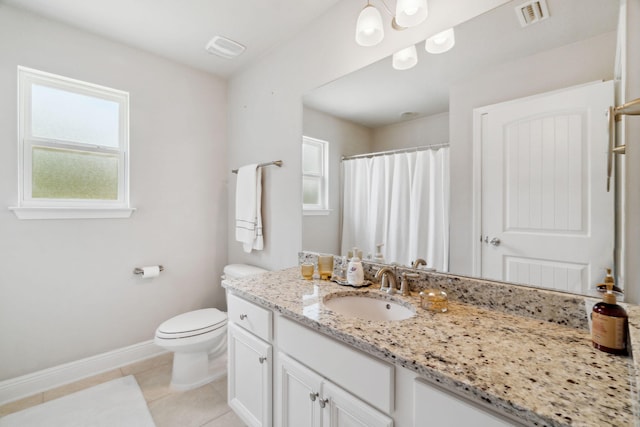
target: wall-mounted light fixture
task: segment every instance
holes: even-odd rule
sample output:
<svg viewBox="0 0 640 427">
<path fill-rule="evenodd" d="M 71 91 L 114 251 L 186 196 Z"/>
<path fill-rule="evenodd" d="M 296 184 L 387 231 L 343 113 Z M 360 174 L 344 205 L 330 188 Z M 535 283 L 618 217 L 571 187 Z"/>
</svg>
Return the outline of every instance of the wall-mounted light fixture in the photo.
<svg viewBox="0 0 640 427">
<path fill-rule="evenodd" d="M 409 69 L 413 67 L 417 64 L 417 51 L 415 45 L 412 45 L 393 54 L 392 61 L 392 65 L 394 69 L 399 70 L 405 70 Z"/>
<path fill-rule="evenodd" d="M 367 5 L 363 8 L 358 17 L 356 27 L 356 34 L 355 38 L 357 43 L 362 46 L 373 46 L 381 42 L 384 37 L 384 33 L 382 17 L 378 9 L 367 0 Z M 427 0 L 397 0 L 395 16 L 391 11 L 384 0 L 380 0 L 384 9 L 392 18 L 392 27 L 397 30 L 402 30 L 406 28 L 421 24 L 427 17 L 428 13 L 427 4 Z"/>
<path fill-rule="evenodd" d="M 428 13 L 427 0 L 397 0 L 395 19 L 398 25 L 405 27 L 412 27 L 420 24 L 427 19 Z"/>
<path fill-rule="evenodd" d="M 425 50 L 430 53 L 434 54 L 438 54 L 443 53 L 451 49 L 455 44 L 455 37 L 454 28 L 449 29 L 441 32 L 427 39 L 425 43 Z"/>
<path fill-rule="evenodd" d="M 380 12 L 373 6 L 368 1 L 366 6 L 362 10 L 359 15 L 357 21 L 355 38 L 357 43 L 362 46 L 373 46 L 382 41 L 384 34 L 382 19 Z"/>
</svg>

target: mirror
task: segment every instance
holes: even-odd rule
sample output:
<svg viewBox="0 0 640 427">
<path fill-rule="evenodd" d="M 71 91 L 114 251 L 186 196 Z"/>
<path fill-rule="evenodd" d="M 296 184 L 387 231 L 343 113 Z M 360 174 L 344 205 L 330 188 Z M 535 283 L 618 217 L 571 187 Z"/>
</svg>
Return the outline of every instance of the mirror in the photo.
<svg viewBox="0 0 640 427">
<path fill-rule="evenodd" d="M 448 273 L 472 277 L 479 269 L 474 263 L 474 144 L 473 111 L 477 108 L 602 80 L 614 80 L 617 58 L 617 25 L 620 6 L 617 1 L 587 0 L 546 0 L 550 17 L 523 27 L 517 16 L 518 8 L 524 1 L 510 2 L 460 25 L 455 28 L 455 46 L 448 52 L 436 55 L 425 52 L 424 42 L 417 44 L 418 66 L 404 71 L 393 70 L 390 56 L 314 90 L 304 95 L 304 136 L 329 141 L 330 211 L 319 215 L 304 213 L 302 249 L 337 254 L 342 252 L 340 244 L 342 207 L 340 181 L 342 157 L 436 144 L 448 143 L 450 148 L 449 259 Z M 613 221 L 606 223 L 594 224 L 613 236 L 615 227 Z M 376 248 L 363 248 L 365 259 Z M 613 253 L 607 266 L 614 267 Z"/>
</svg>

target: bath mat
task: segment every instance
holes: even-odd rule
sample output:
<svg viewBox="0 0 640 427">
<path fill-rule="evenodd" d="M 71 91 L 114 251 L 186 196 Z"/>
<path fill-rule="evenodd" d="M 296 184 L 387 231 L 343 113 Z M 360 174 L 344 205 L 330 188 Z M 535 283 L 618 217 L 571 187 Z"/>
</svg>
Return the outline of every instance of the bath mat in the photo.
<svg viewBox="0 0 640 427">
<path fill-rule="evenodd" d="M 127 376 L 67 395 L 0 418 L 0 427 L 136 427 L 155 427 L 154 423 L 138 384 L 133 376 Z"/>
</svg>

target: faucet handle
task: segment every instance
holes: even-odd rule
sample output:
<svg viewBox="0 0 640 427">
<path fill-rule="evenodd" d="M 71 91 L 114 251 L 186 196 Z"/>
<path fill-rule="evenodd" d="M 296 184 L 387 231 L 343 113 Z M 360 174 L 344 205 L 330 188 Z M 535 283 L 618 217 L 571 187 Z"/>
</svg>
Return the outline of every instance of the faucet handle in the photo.
<svg viewBox="0 0 640 427">
<path fill-rule="evenodd" d="M 410 296 L 410 292 L 409 288 L 408 279 L 413 278 L 418 278 L 421 276 L 417 273 L 411 273 L 403 272 L 401 276 L 401 286 L 400 291 L 403 296 Z"/>
</svg>

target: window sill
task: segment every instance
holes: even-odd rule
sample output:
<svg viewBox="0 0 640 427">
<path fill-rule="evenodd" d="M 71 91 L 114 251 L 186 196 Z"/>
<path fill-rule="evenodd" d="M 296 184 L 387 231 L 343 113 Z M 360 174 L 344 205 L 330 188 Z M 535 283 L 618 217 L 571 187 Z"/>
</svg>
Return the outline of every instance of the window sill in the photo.
<svg viewBox="0 0 640 427">
<path fill-rule="evenodd" d="M 312 209 L 306 210 L 308 209 L 303 209 L 303 216 L 327 216 L 331 214 L 332 210 L 330 209 Z"/>
<path fill-rule="evenodd" d="M 15 214 L 18 219 L 96 219 L 119 218 L 129 218 L 135 209 L 133 208 L 84 208 L 62 207 L 8 207 Z"/>
</svg>

